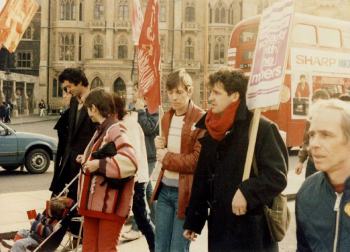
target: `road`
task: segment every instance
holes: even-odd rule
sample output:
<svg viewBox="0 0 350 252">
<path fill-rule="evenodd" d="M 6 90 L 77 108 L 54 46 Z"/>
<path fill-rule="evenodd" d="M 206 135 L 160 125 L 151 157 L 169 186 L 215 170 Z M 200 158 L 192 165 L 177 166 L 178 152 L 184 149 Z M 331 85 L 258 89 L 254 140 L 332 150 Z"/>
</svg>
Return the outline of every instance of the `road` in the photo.
<svg viewBox="0 0 350 252">
<path fill-rule="evenodd" d="M 50 167 L 46 173 L 37 175 L 28 174 L 25 170 L 23 171 L 18 170 L 10 172 L 5 171 L 0 167 L 0 193 L 33 191 L 42 190 L 47 190 L 51 181 L 53 174 L 53 165 L 52 161 Z M 45 134 L 56 138 L 56 131 L 52 129 L 55 123 L 54 121 L 47 121 L 45 122 L 17 125 L 11 126 L 17 131 L 24 131 Z M 294 200 L 288 203 L 292 216 L 291 224 L 286 237 L 280 244 L 280 251 L 285 252 L 291 252 L 296 250 L 295 228 L 294 207 Z M 142 238 L 132 242 L 125 243 L 120 245 L 120 252 L 134 251 L 141 252 L 148 251 L 146 241 L 143 236 Z M 191 244 L 191 252 L 207 252 L 207 230 L 205 229 L 197 241 Z M 291 170 L 294 168 L 297 160 L 295 156 L 291 156 L 289 161 Z M 291 174 L 293 171 L 290 171 Z"/>
</svg>

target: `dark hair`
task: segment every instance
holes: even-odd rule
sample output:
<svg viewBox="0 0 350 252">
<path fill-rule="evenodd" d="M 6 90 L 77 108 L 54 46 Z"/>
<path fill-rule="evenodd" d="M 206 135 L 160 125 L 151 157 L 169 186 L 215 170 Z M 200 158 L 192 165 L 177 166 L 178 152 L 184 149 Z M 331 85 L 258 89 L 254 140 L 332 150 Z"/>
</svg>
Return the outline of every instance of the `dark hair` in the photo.
<svg viewBox="0 0 350 252">
<path fill-rule="evenodd" d="M 219 82 L 223 84 L 224 89 L 228 94 L 229 95 L 233 94 L 234 92 L 238 92 L 241 100 L 245 100 L 245 97 L 247 89 L 248 79 L 244 74 L 242 71 L 236 70 L 222 69 L 212 74 L 210 74 L 208 83 L 209 87 L 213 88 L 216 83 Z"/>
<path fill-rule="evenodd" d="M 112 115 L 115 115 L 115 109 L 113 96 L 102 88 L 94 88 L 88 95 L 84 103 L 84 104 L 87 108 L 91 108 L 93 104 L 95 106 L 103 117 L 106 118 Z"/>
<path fill-rule="evenodd" d="M 187 73 L 185 69 L 182 68 L 173 72 L 172 72 L 167 76 L 166 87 L 167 90 L 171 90 L 178 87 L 178 86 L 182 84 L 184 86 L 185 90 L 188 90 L 189 87 L 192 87 L 192 80 L 191 76 Z"/>
<path fill-rule="evenodd" d="M 122 120 L 126 114 L 125 103 L 125 99 L 121 97 L 121 96 L 114 92 L 113 94 L 112 94 L 115 106 L 115 109 L 118 120 Z"/>
<path fill-rule="evenodd" d="M 312 101 L 316 100 L 321 99 L 325 100 L 330 98 L 330 96 L 328 92 L 326 91 L 328 90 L 322 89 L 318 89 L 316 90 L 315 90 L 312 96 Z"/>
<path fill-rule="evenodd" d="M 87 79 L 84 73 L 81 69 L 77 68 L 65 68 L 61 73 L 58 78 L 59 78 L 59 82 L 62 83 L 65 81 L 68 81 L 72 83 L 76 86 L 80 83 L 84 86 L 87 87 L 89 84 Z"/>
<path fill-rule="evenodd" d="M 350 95 L 346 94 L 343 94 L 339 96 L 338 99 L 343 101 L 348 102 L 350 101 Z"/>
</svg>

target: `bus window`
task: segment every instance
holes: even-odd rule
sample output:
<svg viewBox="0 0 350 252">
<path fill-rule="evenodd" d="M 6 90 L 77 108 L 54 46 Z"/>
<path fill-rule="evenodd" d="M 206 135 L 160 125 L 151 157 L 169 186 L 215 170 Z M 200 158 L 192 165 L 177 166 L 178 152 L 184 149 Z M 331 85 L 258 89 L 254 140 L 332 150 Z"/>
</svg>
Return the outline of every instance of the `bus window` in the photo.
<svg viewBox="0 0 350 252">
<path fill-rule="evenodd" d="M 255 42 L 257 37 L 258 29 L 258 27 L 252 27 L 244 30 L 240 33 L 240 37 L 239 39 L 240 43 Z"/>
<path fill-rule="evenodd" d="M 346 48 L 350 48 L 350 32 L 347 32 L 343 31 L 343 47 Z"/>
<path fill-rule="evenodd" d="M 329 47 L 333 47 L 340 48 L 341 46 L 340 31 L 336 29 L 334 29 L 319 27 L 319 45 Z"/>
<path fill-rule="evenodd" d="M 297 43 L 300 43 L 314 45 L 316 44 L 316 31 L 314 26 L 302 24 L 296 24 L 294 27 L 292 37 L 293 35 L 293 41 Z"/>
</svg>

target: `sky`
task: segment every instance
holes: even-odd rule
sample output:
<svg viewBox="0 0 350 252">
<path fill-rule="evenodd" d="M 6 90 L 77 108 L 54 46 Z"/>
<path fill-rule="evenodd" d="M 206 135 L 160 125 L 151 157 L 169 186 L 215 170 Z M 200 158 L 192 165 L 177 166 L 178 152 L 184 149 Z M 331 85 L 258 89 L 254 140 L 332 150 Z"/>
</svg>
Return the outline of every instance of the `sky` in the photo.
<svg viewBox="0 0 350 252">
<path fill-rule="evenodd" d="M 1 11 L 6 1 L 7 0 L 0 0 L 0 11 Z"/>
</svg>

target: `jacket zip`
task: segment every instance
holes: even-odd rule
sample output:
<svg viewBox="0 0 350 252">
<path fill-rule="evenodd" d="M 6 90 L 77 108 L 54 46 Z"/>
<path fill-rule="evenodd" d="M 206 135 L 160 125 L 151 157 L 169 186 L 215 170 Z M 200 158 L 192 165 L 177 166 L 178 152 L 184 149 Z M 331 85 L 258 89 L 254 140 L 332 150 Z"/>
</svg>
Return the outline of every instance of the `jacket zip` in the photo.
<svg viewBox="0 0 350 252">
<path fill-rule="evenodd" d="M 334 206 L 334 210 L 336 213 L 336 225 L 334 241 L 333 246 L 333 252 L 336 252 L 337 250 L 338 238 L 339 234 L 339 230 L 340 212 L 339 210 L 340 206 L 341 200 L 343 193 L 337 193 L 336 191 L 336 201 Z"/>
</svg>

